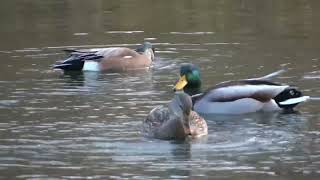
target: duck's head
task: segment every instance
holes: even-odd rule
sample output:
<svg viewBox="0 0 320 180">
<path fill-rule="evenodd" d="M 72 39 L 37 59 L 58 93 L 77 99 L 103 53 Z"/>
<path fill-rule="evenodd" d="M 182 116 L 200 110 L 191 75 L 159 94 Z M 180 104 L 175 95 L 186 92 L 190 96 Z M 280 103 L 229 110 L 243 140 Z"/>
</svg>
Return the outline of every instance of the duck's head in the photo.
<svg viewBox="0 0 320 180">
<path fill-rule="evenodd" d="M 150 42 L 144 42 L 141 46 L 136 49 L 136 53 L 137 52 L 141 54 L 144 54 L 150 59 L 153 61 L 155 57 L 154 55 L 155 51 L 155 49 Z"/>
<path fill-rule="evenodd" d="M 180 68 L 180 78 L 176 84 L 174 88 L 175 91 L 183 90 L 190 95 L 194 95 L 195 94 L 200 93 L 201 89 L 201 79 L 200 72 L 199 68 L 195 65 L 190 63 L 183 63 Z"/>
</svg>

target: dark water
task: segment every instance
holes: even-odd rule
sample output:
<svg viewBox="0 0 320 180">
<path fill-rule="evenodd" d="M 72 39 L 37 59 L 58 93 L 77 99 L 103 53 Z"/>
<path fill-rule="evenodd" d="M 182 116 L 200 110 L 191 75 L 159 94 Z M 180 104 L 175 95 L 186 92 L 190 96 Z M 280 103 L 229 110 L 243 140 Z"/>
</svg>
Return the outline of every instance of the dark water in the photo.
<svg viewBox="0 0 320 180">
<path fill-rule="evenodd" d="M 267 113 L 238 116 L 216 116 L 206 117 L 209 128 L 209 135 L 204 138 L 182 142 L 170 142 L 143 138 L 140 132 L 141 121 L 154 106 L 165 103 L 173 96 L 172 87 L 177 78 L 179 63 L 190 62 L 197 64 L 201 69 L 205 88 L 215 83 L 227 80 L 262 76 L 286 66 L 290 71 L 280 76 L 276 81 L 298 86 L 305 94 L 315 97 L 320 97 L 320 35 L 320 1 L 296 0 L 275 0 L 265 1 L 243 0 L 239 1 L 223 0 L 182 1 L 124 0 L 105 1 L 101 0 L 53 1 L 32 0 L 28 1 L 8 0 L 2 2 L 0 8 L 0 63 L 0 179 L 215 179 L 304 179 L 320 179 L 320 116 L 319 109 L 320 101 L 313 100 L 300 105 L 297 113 L 290 114 L 278 113 Z M 119 46 L 134 47 L 145 40 L 152 42 L 157 49 L 156 60 L 152 69 L 148 71 L 121 73 L 97 73 L 61 74 L 50 71 L 50 65 L 65 56 L 60 49 L 75 47 L 81 48 Z"/>
</svg>

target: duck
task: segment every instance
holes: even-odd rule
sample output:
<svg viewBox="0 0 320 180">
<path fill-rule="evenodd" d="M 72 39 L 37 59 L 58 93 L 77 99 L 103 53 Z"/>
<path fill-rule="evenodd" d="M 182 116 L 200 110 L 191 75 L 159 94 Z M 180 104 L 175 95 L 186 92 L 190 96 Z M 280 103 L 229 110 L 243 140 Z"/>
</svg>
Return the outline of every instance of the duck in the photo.
<svg viewBox="0 0 320 180">
<path fill-rule="evenodd" d="M 125 47 L 115 47 L 94 49 L 90 49 L 76 50 L 68 49 L 64 50 L 69 56 L 64 60 L 56 62 L 53 66 L 53 69 L 60 69 L 64 71 L 116 71 L 114 72 L 148 68 L 149 68 L 155 58 L 154 54 L 155 50 L 150 42 L 145 42 L 140 46 L 136 50 Z"/>
<path fill-rule="evenodd" d="M 292 111 L 299 103 L 307 101 L 310 97 L 308 96 L 303 96 L 302 92 L 295 87 L 283 84 L 276 83 L 271 81 L 272 78 L 282 73 L 283 72 L 275 72 L 260 78 L 245 79 L 228 81 L 219 83 L 202 92 L 201 87 L 202 84 L 199 67 L 190 63 L 183 63 L 180 68 L 180 77 L 174 87 L 174 91 L 183 91 L 193 97 L 192 98 L 194 111 L 195 111 L 201 114 L 242 114 L 258 112 L 271 112 L 283 110 L 287 112 Z"/>
<path fill-rule="evenodd" d="M 187 94 L 183 92 L 176 92 L 172 100 L 167 104 L 158 106 L 151 110 L 147 117 L 143 121 L 142 130 L 143 134 L 147 137 L 159 139 L 164 140 L 184 140 L 188 138 L 197 138 L 208 134 L 208 129 L 206 121 L 196 112 L 192 110 L 192 102 L 191 97 Z"/>
</svg>

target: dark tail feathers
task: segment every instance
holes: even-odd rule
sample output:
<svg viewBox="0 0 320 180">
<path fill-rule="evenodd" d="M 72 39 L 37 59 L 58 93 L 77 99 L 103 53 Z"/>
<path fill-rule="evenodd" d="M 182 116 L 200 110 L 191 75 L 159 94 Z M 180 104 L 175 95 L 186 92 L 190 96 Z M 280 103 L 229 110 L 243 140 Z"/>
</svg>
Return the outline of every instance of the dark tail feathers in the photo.
<svg viewBox="0 0 320 180">
<path fill-rule="evenodd" d="M 102 56 L 95 54 L 98 52 L 94 51 L 87 51 L 87 52 L 75 50 L 65 49 L 67 50 L 62 50 L 70 54 L 68 58 L 65 60 L 61 62 L 59 62 L 52 66 L 56 69 L 61 69 L 67 71 L 81 71 L 86 60 L 94 60 L 98 61 L 104 56 Z"/>
<path fill-rule="evenodd" d="M 275 97 L 274 99 L 281 109 L 282 108 L 287 109 L 291 109 L 293 108 L 301 102 L 296 102 L 284 104 L 282 102 L 292 99 L 298 98 L 303 96 L 301 91 L 297 90 L 296 88 L 290 87 L 288 88 L 287 88 Z"/>
</svg>

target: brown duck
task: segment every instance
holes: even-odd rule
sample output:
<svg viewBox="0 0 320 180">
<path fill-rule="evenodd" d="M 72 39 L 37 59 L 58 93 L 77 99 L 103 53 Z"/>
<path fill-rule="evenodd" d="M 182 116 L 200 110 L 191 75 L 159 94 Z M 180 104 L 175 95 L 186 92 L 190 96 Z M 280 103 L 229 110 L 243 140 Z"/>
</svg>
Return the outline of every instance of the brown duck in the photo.
<svg viewBox="0 0 320 180">
<path fill-rule="evenodd" d="M 64 61 L 59 61 L 52 67 L 56 69 L 61 69 L 65 71 L 124 71 L 138 69 L 142 69 L 150 67 L 154 58 L 154 49 L 151 43 L 145 41 L 141 46 L 134 50 L 129 48 L 123 47 L 115 47 L 95 49 L 77 50 L 65 50 L 69 55 Z"/>
<path fill-rule="evenodd" d="M 185 93 L 180 92 L 176 93 L 174 97 L 168 104 L 159 106 L 154 108 L 143 122 L 143 132 L 145 136 L 159 139 L 168 140 L 183 140 L 189 136 L 194 137 L 199 137 L 205 135 L 208 133 L 206 121 L 200 116 L 196 112 L 192 111 L 192 101 L 190 96 Z"/>
</svg>

